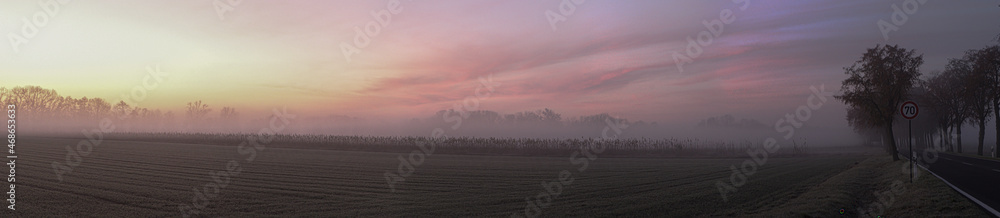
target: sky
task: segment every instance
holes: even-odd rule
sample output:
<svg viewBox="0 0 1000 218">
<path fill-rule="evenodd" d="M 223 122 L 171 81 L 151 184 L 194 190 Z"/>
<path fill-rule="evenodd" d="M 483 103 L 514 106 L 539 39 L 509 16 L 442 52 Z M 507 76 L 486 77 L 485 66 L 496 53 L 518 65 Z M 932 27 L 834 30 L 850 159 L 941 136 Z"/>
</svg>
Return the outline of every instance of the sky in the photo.
<svg viewBox="0 0 1000 218">
<path fill-rule="evenodd" d="M 1000 33 L 1000 8 L 997 1 L 928 1 L 906 17 L 906 21 L 885 38 L 877 25 L 880 19 L 892 22 L 893 6 L 903 7 L 905 1 L 806 1 L 794 0 L 733 2 L 729 1 L 585 0 L 553 26 L 545 12 L 563 15 L 571 1 L 545 0 L 469 1 L 399 1 L 398 8 L 387 6 L 388 1 L 243 1 L 236 5 L 220 1 L 101 1 L 57 1 L 59 10 L 45 9 L 36 1 L 10 1 L 0 8 L 0 49 L 0 87 L 35 85 L 57 90 L 61 95 L 99 97 L 114 101 L 142 86 L 149 67 L 157 67 L 168 76 L 147 90 L 138 106 L 180 111 L 185 103 L 200 99 L 216 109 L 229 105 L 248 115 L 285 107 L 310 116 L 341 115 L 378 120 L 422 118 L 474 96 L 481 76 L 499 84 L 489 98 L 480 99 L 478 109 L 508 113 L 549 108 L 570 117 L 607 112 L 630 119 L 691 126 L 708 117 L 728 114 L 772 123 L 805 104 L 813 86 L 836 92 L 845 76 L 843 69 L 858 60 L 865 49 L 881 44 L 897 44 L 924 54 L 923 74 L 942 69 L 948 58 L 960 57 L 965 50 L 985 47 Z M 685 54 L 689 36 L 695 38 L 726 10 L 735 18 L 680 71 L 674 53 Z M 356 29 L 378 21 L 372 14 L 391 9 L 397 12 L 371 36 L 368 44 L 346 59 L 342 45 L 355 45 Z M 847 130 L 843 103 L 832 101 L 813 113 L 815 127 Z M 38 19 L 37 33 L 22 43 L 11 43 L 12 35 L 25 36 L 25 20 Z"/>
</svg>

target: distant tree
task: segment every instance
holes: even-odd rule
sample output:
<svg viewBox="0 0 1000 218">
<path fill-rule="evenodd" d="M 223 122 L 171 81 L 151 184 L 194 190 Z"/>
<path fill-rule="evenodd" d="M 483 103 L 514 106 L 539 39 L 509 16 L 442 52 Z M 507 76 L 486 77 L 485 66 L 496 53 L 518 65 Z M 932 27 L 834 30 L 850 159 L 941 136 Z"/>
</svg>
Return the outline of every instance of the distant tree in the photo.
<svg viewBox="0 0 1000 218">
<path fill-rule="evenodd" d="M 83 97 L 79 99 L 71 99 L 73 98 L 64 99 L 65 103 L 70 105 L 69 109 L 66 113 L 79 119 L 88 119 L 92 120 L 101 118 L 102 117 L 112 115 L 112 105 L 103 99 L 99 98 L 91 98 Z"/>
<path fill-rule="evenodd" d="M 960 120 L 965 120 L 967 116 L 967 108 L 963 106 L 961 99 L 956 97 L 957 91 L 964 89 L 953 69 L 947 71 L 941 72 L 935 74 L 921 83 L 927 90 L 921 97 L 921 101 L 926 103 L 929 109 L 937 112 L 933 118 L 941 129 L 942 133 L 941 135 L 942 145 L 950 150 L 954 150 L 952 146 L 951 131 Z"/>
<path fill-rule="evenodd" d="M 135 118 L 139 120 L 143 120 L 144 121 L 149 119 L 151 111 L 146 108 L 136 107 L 131 111 L 130 116 Z"/>
<path fill-rule="evenodd" d="M 967 85 L 968 75 L 971 74 L 972 66 L 968 60 L 963 58 L 958 58 L 956 59 L 950 59 L 947 65 L 944 73 L 948 75 L 948 81 L 950 90 L 952 94 L 951 100 L 954 101 L 953 111 L 954 109 L 953 117 L 954 121 L 952 122 L 955 126 L 956 132 L 956 149 L 958 153 L 963 153 L 962 132 L 962 128 L 968 119 L 970 121 L 972 105 L 963 97 L 969 95 L 975 91 Z"/>
<path fill-rule="evenodd" d="M 850 107 L 856 107 L 873 118 L 872 123 L 885 129 L 889 149 L 894 161 L 899 159 L 895 138 L 892 128 L 897 112 L 897 108 L 908 96 L 909 91 L 916 82 L 920 74 L 919 67 L 923 62 L 922 55 L 915 55 L 915 50 L 910 50 L 893 45 L 878 45 L 874 48 L 870 48 L 862 55 L 861 59 L 851 66 L 843 68 L 850 77 L 842 82 L 843 95 L 835 96 L 835 98 L 842 101 Z"/>
<path fill-rule="evenodd" d="M 75 102 L 76 108 L 75 106 L 76 111 L 74 112 L 75 116 L 90 119 L 94 119 L 100 116 L 95 104 L 96 99 L 90 99 L 86 97 L 79 98 Z"/>
<path fill-rule="evenodd" d="M 0 87 L 0 103 L 2 103 L 5 108 L 7 106 L 8 100 L 7 96 L 9 91 L 8 90 L 8 89 L 4 87 Z"/>
<path fill-rule="evenodd" d="M 37 86 L 18 86 L 9 90 L 7 96 L 7 103 L 16 105 L 24 115 L 28 115 L 27 118 L 40 118 L 54 114 L 56 109 L 61 102 L 62 98 L 55 90 L 47 89 Z"/>
<path fill-rule="evenodd" d="M 167 111 L 167 112 L 163 114 L 162 122 L 161 120 L 162 125 L 172 127 L 175 123 L 176 119 L 175 114 L 171 111 Z"/>
<path fill-rule="evenodd" d="M 561 114 L 557 113 L 550 109 L 546 108 L 537 112 L 541 115 L 543 121 L 545 122 L 556 123 L 561 122 L 562 119 Z"/>
<path fill-rule="evenodd" d="M 525 111 L 521 112 L 514 113 L 516 122 L 521 123 L 532 123 L 542 121 L 543 119 L 542 115 L 532 111 Z"/>
<path fill-rule="evenodd" d="M 472 111 L 468 112 L 469 114 L 468 120 L 472 123 L 483 124 L 494 124 L 500 122 L 502 118 L 499 113 L 493 111 L 483 110 L 479 110 L 477 111 Z"/>
<path fill-rule="evenodd" d="M 238 120 L 239 114 L 233 107 L 223 107 L 220 112 L 220 121 L 226 126 L 227 126 L 231 127 L 235 125 Z"/>
<path fill-rule="evenodd" d="M 113 115 L 118 118 L 121 119 L 125 119 L 131 116 L 132 110 L 131 106 L 130 106 L 125 102 L 123 100 L 113 106 L 112 111 Z"/>
<path fill-rule="evenodd" d="M 151 118 L 156 119 L 158 120 L 163 118 L 163 112 L 159 109 L 155 109 L 151 111 L 150 116 Z"/>
<path fill-rule="evenodd" d="M 572 125 L 581 126 L 600 126 L 607 125 L 607 119 L 614 123 L 619 123 L 630 124 L 627 119 L 621 118 L 616 118 L 607 113 L 602 113 L 594 115 L 586 116 L 581 116 L 577 119 L 572 122 Z"/>
<path fill-rule="evenodd" d="M 924 85 L 923 81 L 918 80 L 918 83 L 914 85 L 910 92 L 911 99 L 922 105 L 924 109 L 919 112 L 920 118 L 908 121 L 909 132 L 911 137 L 907 139 L 912 141 L 912 145 L 918 148 L 931 148 L 934 144 L 933 135 L 940 133 L 941 126 L 939 125 L 942 118 L 942 111 L 935 107 L 931 106 L 933 102 L 926 99 L 929 94 L 929 89 Z"/>
<path fill-rule="evenodd" d="M 239 116 L 238 112 L 236 112 L 235 108 L 229 107 L 223 107 L 220 113 L 220 117 L 225 120 L 235 119 Z"/>
<path fill-rule="evenodd" d="M 186 117 L 188 120 L 189 124 L 194 124 L 201 123 L 206 118 L 207 114 L 211 112 L 211 110 L 207 104 L 203 104 L 201 100 L 187 103 L 186 112 Z"/>
<path fill-rule="evenodd" d="M 74 119 L 78 118 L 73 115 L 76 110 L 76 105 L 77 107 L 76 101 L 78 101 L 70 96 L 66 96 L 61 99 L 56 107 L 55 111 L 58 112 L 53 116 L 58 119 Z"/>
</svg>

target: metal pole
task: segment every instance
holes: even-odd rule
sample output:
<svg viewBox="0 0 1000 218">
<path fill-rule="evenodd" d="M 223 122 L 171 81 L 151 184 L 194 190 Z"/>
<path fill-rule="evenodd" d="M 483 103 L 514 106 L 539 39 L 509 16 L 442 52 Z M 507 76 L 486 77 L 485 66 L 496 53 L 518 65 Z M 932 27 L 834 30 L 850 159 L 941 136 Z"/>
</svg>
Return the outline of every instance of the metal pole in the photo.
<svg viewBox="0 0 1000 218">
<path fill-rule="evenodd" d="M 915 173 L 914 164 L 914 159 L 915 153 L 912 149 L 912 120 L 908 120 L 908 137 L 909 151 L 910 155 L 911 169 L 910 181 L 912 184 L 913 180 L 913 174 Z"/>
</svg>

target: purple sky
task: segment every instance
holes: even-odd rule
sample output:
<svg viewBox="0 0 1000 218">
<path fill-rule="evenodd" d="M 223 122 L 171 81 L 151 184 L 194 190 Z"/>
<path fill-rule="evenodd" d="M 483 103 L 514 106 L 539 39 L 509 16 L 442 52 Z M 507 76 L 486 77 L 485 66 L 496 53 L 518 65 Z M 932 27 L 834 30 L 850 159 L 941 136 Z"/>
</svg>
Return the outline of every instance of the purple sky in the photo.
<svg viewBox="0 0 1000 218">
<path fill-rule="evenodd" d="M 906 1 L 751 1 L 743 11 L 740 4 L 727 1 L 585 1 L 554 30 L 545 16 L 547 9 L 559 13 L 560 0 L 467 1 L 400 1 L 401 9 L 349 63 L 340 49 L 341 43 L 353 44 L 354 29 L 374 20 L 370 13 L 387 9 L 384 1 L 244 1 L 220 18 L 211 1 L 73 1 L 63 5 L 37 35 L 15 52 L 12 44 L 0 42 L 0 86 L 37 85 L 58 90 L 63 95 L 98 97 L 114 100 L 140 83 L 146 66 L 159 65 L 171 75 L 140 104 L 149 107 L 179 110 L 186 101 L 203 100 L 217 106 L 235 106 L 241 111 L 258 112 L 282 106 L 313 115 L 335 114 L 378 119 L 401 119 L 426 116 L 438 110 L 448 109 L 474 93 L 478 77 L 492 76 L 500 85 L 492 97 L 481 101 L 480 109 L 508 113 L 549 107 L 569 117 L 607 112 L 631 119 L 691 125 L 704 118 L 726 114 L 757 119 L 769 124 L 804 104 L 812 86 L 825 85 L 827 90 L 836 91 L 845 77 L 842 70 L 857 60 L 866 49 L 880 43 L 898 44 L 924 54 L 923 74 L 942 69 L 948 58 L 958 57 L 966 50 L 984 47 L 1000 32 L 1000 9 L 995 1 L 930 1 L 920 6 L 886 41 L 875 23 L 891 19 L 893 3 L 900 6 Z M 717 19 L 722 10 L 732 10 L 735 19 L 680 73 L 671 54 L 684 52 L 687 37 L 695 37 L 706 28 L 701 21 Z M 42 10 L 34 1 L 7 3 L 0 11 L 0 34 L 21 34 L 22 20 Z M 814 114 L 817 126 L 846 129 L 843 104 L 832 101 Z"/>
</svg>

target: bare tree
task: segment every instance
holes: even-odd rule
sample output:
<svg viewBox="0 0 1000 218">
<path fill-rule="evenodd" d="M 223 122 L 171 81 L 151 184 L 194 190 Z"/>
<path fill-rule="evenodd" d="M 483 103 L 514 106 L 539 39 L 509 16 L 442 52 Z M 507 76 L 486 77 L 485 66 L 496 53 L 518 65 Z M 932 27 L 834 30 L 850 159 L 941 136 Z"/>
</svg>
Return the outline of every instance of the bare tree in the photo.
<svg viewBox="0 0 1000 218">
<path fill-rule="evenodd" d="M 123 101 L 120 101 L 120 102 L 114 105 L 112 109 L 112 112 L 115 117 L 122 119 L 128 118 L 131 114 L 132 112 L 132 108 L 128 104 Z"/>
<path fill-rule="evenodd" d="M 893 45 L 878 45 L 874 48 L 868 49 L 857 62 L 850 67 L 844 67 L 845 73 L 851 76 L 842 82 L 842 90 L 844 94 L 834 97 L 851 107 L 856 107 L 873 118 L 873 125 L 885 128 L 889 149 L 894 161 L 899 160 L 897 147 L 892 128 L 897 112 L 897 108 L 908 96 L 910 90 L 916 82 L 920 74 L 919 67 L 923 62 L 922 55 L 915 55 L 915 50 L 910 50 Z"/>
<path fill-rule="evenodd" d="M 238 112 L 235 111 L 235 108 L 229 107 L 223 107 L 220 113 L 220 117 L 224 119 L 234 119 L 238 117 Z"/>
<path fill-rule="evenodd" d="M 936 111 L 934 118 L 941 129 L 941 144 L 949 150 L 954 150 L 952 146 L 951 131 L 959 120 L 964 120 L 967 116 L 964 109 L 961 109 L 961 99 L 955 97 L 956 90 L 961 90 L 961 84 L 956 80 L 956 76 L 953 71 L 949 70 L 935 74 L 930 78 L 922 82 L 922 86 L 926 88 L 927 92 L 921 96 L 922 102 L 926 102 L 930 109 Z"/>
<path fill-rule="evenodd" d="M 947 65 L 944 73 L 947 74 L 948 81 L 951 93 L 953 93 L 951 99 L 953 106 L 953 119 L 952 123 L 955 125 L 956 133 L 956 146 L 958 154 L 963 152 L 962 133 L 962 128 L 971 115 L 971 105 L 961 96 L 966 96 L 970 91 L 970 87 L 966 85 L 966 78 L 970 73 L 972 66 L 969 61 L 963 58 L 957 59 L 950 59 Z"/>
<path fill-rule="evenodd" d="M 186 117 L 188 120 L 188 124 L 195 124 L 202 123 L 203 119 L 205 119 L 207 114 L 211 112 L 211 110 L 207 104 L 203 104 L 201 100 L 187 103 Z"/>
<path fill-rule="evenodd" d="M 995 96 L 994 87 L 989 71 L 992 71 L 989 60 L 984 60 L 987 52 L 984 50 L 968 50 L 963 58 L 970 64 L 970 68 L 963 77 L 966 90 L 961 96 L 970 108 L 970 120 L 979 127 L 977 154 L 984 155 L 984 140 L 986 125 L 992 110 L 992 103 Z"/>
<path fill-rule="evenodd" d="M 59 102 L 55 109 L 56 113 L 54 117 L 58 119 L 75 119 L 78 118 L 73 115 L 76 110 L 76 100 L 69 96 L 65 96 L 57 102 Z"/>
<path fill-rule="evenodd" d="M 41 118 L 53 114 L 55 109 L 61 102 L 62 98 L 55 90 L 47 89 L 37 86 L 19 86 L 9 90 L 6 99 L 7 103 L 11 104 L 16 104 L 18 108 L 22 108 L 23 113 L 29 118 Z"/>
<path fill-rule="evenodd" d="M 555 123 L 561 122 L 562 119 L 560 114 L 550 109 L 546 108 L 538 112 L 542 117 L 542 121 Z"/>
<path fill-rule="evenodd" d="M 981 92 L 976 95 L 985 98 L 987 104 L 986 108 L 992 110 L 995 123 L 996 139 L 993 156 L 997 155 L 997 147 L 1000 146 L 1000 45 L 994 45 L 975 51 L 971 58 L 974 66 L 974 71 L 978 74 L 974 77 L 978 79 L 986 78 L 976 83 L 983 86 Z M 983 134 L 985 133 L 985 122 L 980 124 L 981 128 L 980 141 L 982 141 Z M 982 150 L 982 142 L 979 149 Z"/>
<path fill-rule="evenodd" d="M 223 107 L 220 112 L 220 121 L 225 125 L 223 126 L 232 127 L 237 124 L 235 123 L 238 121 L 239 113 L 232 107 Z"/>
<path fill-rule="evenodd" d="M 200 101 L 191 102 L 187 103 L 187 108 L 186 115 L 188 118 L 195 119 L 200 119 L 205 117 L 211 110 L 207 104 L 203 104 L 202 101 L 198 100 Z"/>
<path fill-rule="evenodd" d="M 4 87 L 0 87 L 0 105 L 1 103 L 3 107 L 6 107 L 10 102 L 11 104 L 9 97 L 9 91 L 8 89 Z"/>
</svg>

